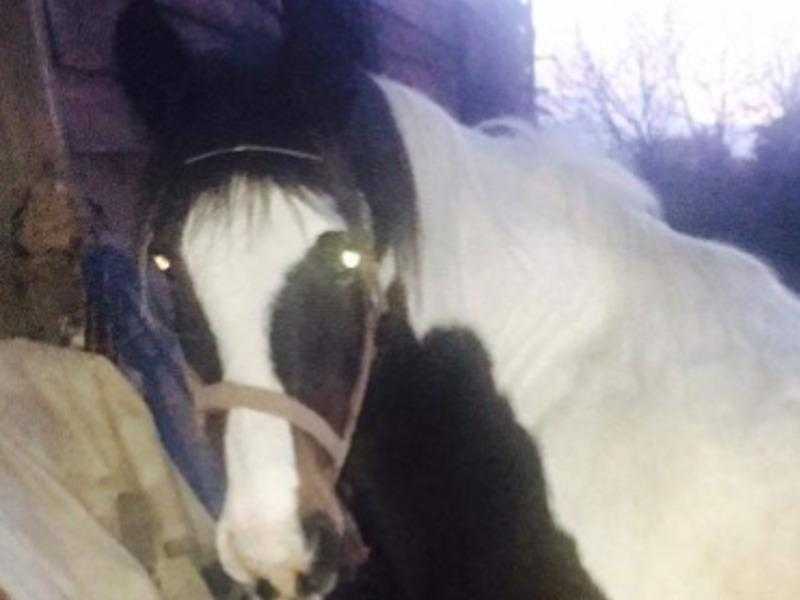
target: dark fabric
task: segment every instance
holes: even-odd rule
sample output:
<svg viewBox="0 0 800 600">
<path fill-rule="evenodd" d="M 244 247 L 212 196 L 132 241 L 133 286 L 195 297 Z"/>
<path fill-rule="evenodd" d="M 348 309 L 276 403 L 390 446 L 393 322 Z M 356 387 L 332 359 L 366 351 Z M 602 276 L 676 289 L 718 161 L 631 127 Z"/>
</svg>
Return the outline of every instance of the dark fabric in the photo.
<svg viewBox="0 0 800 600">
<path fill-rule="evenodd" d="M 163 443 L 172 460 L 209 512 L 216 517 L 220 511 L 224 487 L 224 469 L 221 457 L 209 445 L 195 418 L 194 404 L 183 376 L 183 360 L 176 338 L 166 327 L 155 328 L 158 321 L 148 315 L 163 312 L 164 308 L 155 302 L 150 313 L 142 303 L 145 297 L 135 258 L 111 244 L 97 244 L 86 248 L 82 265 L 92 338 L 105 346 L 104 350 L 145 398 Z"/>
</svg>

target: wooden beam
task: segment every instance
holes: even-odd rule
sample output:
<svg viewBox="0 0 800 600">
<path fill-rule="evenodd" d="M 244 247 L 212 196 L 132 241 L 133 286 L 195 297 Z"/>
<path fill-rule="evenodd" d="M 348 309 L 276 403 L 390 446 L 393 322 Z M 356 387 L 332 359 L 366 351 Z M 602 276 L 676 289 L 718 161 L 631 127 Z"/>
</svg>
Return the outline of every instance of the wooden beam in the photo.
<svg viewBox="0 0 800 600">
<path fill-rule="evenodd" d="M 51 84 L 53 77 L 44 33 L 43 8 L 38 0 L 5 0 L 0 27 L 0 47 L 4 48 L 3 58 L 0 62 L 0 218 L 5 222 L 19 206 L 18 189 L 40 179 L 45 175 L 58 178 L 66 177 L 67 167 L 64 138 L 57 112 Z"/>
<path fill-rule="evenodd" d="M 0 337 L 21 336 L 61 343 L 69 334 L 67 324 L 79 322 L 82 311 L 82 291 L 76 269 L 76 251 L 82 229 L 72 188 L 68 183 L 68 169 L 66 147 L 54 94 L 52 64 L 46 36 L 43 0 L 5 0 L 0 27 L 0 46 L 3 50 L 3 58 L 0 62 Z"/>
</svg>

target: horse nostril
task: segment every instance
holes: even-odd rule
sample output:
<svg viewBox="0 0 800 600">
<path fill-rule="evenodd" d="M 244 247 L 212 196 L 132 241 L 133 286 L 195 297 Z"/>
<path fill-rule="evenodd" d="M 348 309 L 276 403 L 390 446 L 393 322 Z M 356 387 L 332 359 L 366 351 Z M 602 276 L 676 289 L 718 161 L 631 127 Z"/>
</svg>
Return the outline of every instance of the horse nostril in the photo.
<svg viewBox="0 0 800 600">
<path fill-rule="evenodd" d="M 256 586 L 256 596 L 262 600 L 275 600 L 278 596 L 277 592 L 273 586 L 265 579 L 258 579 Z"/>
<path fill-rule="evenodd" d="M 297 591 L 300 597 L 306 597 L 314 595 L 324 595 L 331 591 L 336 584 L 336 570 L 313 568 L 311 572 L 307 574 L 299 574 L 297 582 Z"/>
<path fill-rule="evenodd" d="M 333 588 L 341 561 L 342 545 L 342 538 L 336 531 L 332 520 L 322 513 L 316 513 L 303 519 L 302 525 L 308 546 L 313 550 L 314 556 L 309 573 L 298 575 L 297 586 L 298 592 L 302 595 L 325 594 Z"/>
</svg>

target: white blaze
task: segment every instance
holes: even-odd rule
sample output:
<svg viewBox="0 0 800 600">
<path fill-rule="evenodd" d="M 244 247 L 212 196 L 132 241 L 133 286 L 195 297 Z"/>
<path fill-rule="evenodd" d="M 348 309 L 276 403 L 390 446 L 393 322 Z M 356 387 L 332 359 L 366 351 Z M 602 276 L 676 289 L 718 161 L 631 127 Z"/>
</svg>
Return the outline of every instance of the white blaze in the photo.
<svg viewBox="0 0 800 600">
<path fill-rule="evenodd" d="M 232 382 L 283 391 L 274 371 L 269 341 L 271 308 L 289 270 L 298 263 L 321 233 L 344 227 L 341 219 L 317 210 L 308 202 L 294 197 L 271 183 L 238 176 L 222 192 L 206 193 L 188 216 L 180 246 L 198 298 L 216 340 L 224 379 Z M 232 577 L 247 584 L 264 577 L 284 595 L 293 596 L 296 575 L 308 569 L 312 557 L 305 546 L 299 518 L 296 493 L 298 481 L 290 427 L 283 419 L 245 409 L 230 412 L 225 435 L 225 456 L 228 478 L 226 495 L 217 535 L 218 548 L 223 565 Z"/>
</svg>

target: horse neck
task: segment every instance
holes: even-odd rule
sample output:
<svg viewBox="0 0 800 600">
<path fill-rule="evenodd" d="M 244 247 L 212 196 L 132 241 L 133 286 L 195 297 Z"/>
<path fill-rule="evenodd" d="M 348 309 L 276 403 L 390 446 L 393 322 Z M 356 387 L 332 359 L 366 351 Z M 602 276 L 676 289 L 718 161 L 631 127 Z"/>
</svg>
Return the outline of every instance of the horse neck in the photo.
<svg viewBox="0 0 800 600">
<path fill-rule="evenodd" d="M 620 266 L 614 254 L 614 234 L 627 221 L 615 214 L 603 214 L 603 199 L 586 198 L 599 176 L 561 163 L 540 148 L 522 162 L 511 143 L 487 137 L 458 125 L 439 108 L 401 87 L 389 86 L 387 94 L 410 158 L 416 187 L 418 216 L 417 265 L 403 273 L 409 296 L 409 318 L 416 335 L 422 336 L 435 326 L 460 325 L 472 329 L 486 345 L 493 360 L 497 382 L 513 399 L 530 397 L 534 387 L 540 399 L 523 420 L 533 422 L 549 403 L 542 395 L 540 381 L 567 379 L 561 371 L 572 368 L 574 354 L 605 332 L 619 307 L 617 283 L 623 279 L 612 274 Z"/>
</svg>

